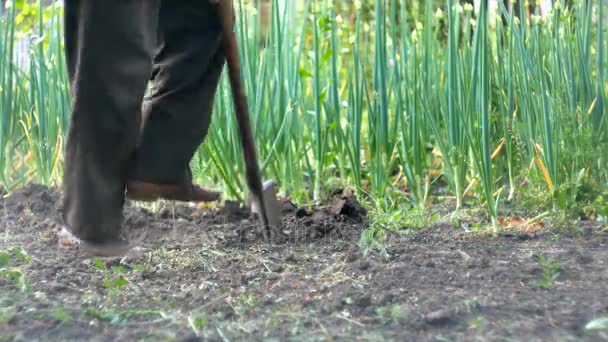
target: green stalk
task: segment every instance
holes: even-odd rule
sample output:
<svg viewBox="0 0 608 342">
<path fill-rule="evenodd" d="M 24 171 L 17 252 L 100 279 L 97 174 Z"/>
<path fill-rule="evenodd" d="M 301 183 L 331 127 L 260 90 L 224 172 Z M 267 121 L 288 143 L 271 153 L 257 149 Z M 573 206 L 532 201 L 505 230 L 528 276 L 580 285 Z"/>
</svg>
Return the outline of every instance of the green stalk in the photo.
<svg viewBox="0 0 608 342">
<path fill-rule="evenodd" d="M 462 203 L 466 170 L 466 160 L 465 156 L 468 148 L 462 134 L 463 129 L 461 116 L 458 112 L 457 102 L 460 97 L 460 91 L 459 80 L 457 70 L 457 54 L 456 21 L 454 17 L 453 8 L 450 4 L 451 0 L 447 0 L 447 6 L 449 29 L 447 61 L 447 70 L 446 74 L 447 80 L 446 88 L 447 104 L 447 120 L 446 124 L 447 128 L 449 149 L 445 159 L 449 161 L 449 168 L 452 180 L 456 198 L 456 209 L 461 208 Z"/>
<path fill-rule="evenodd" d="M 415 44 L 410 53 L 410 44 L 408 40 L 409 32 L 406 15 L 406 7 L 404 3 L 400 8 L 399 14 L 400 26 L 400 41 L 397 36 L 396 30 L 393 31 L 393 35 L 396 75 L 398 87 L 395 91 L 397 110 L 403 113 L 400 121 L 400 150 L 401 164 L 411 192 L 414 205 L 420 207 L 424 207 L 427 201 L 428 189 L 425 185 L 423 171 L 426 167 L 424 152 L 421 148 L 423 145 L 418 127 L 419 111 L 416 107 L 417 100 L 411 96 L 417 91 L 415 82 L 417 74 L 416 63 L 411 61 L 416 59 Z M 410 77 L 410 65 L 414 65 L 412 76 Z M 396 6 L 397 0 L 393 0 L 391 5 Z M 401 57 L 401 62 L 397 62 L 397 56 Z"/>
<path fill-rule="evenodd" d="M 323 171 L 324 152 L 323 148 L 322 127 L 323 123 L 322 106 L 321 73 L 320 71 L 321 67 L 320 40 L 319 36 L 318 17 L 316 11 L 313 13 L 314 51 L 314 80 L 313 91 L 315 107 L 314 117 L 315 127 L 315 163 L 315 173 L 314 180 L 313 199 L 317 201 L 320 200 Z"/>
<path fill-rule="evenodd" d="M 12 93 L 15 86 L 13 77 L 14 73 L 13 66 L 14 46 L 15 18 L 15 7 L 13 6 L 7 16 L 1 7 L 0 10 L 0 38 L 0 77 L 0 152 L 3 156 L 0 160 L 0 176 L 3 185 L 8 188 L 10 184 L 9 174 L 10 172 L 9 168 L 13 159 L 7 156 L 14 156 L 9 149 L 13 137 L 12 133 L 14 128 L 15 117 L 17 112 L 15 94 Z"/>
</svg>

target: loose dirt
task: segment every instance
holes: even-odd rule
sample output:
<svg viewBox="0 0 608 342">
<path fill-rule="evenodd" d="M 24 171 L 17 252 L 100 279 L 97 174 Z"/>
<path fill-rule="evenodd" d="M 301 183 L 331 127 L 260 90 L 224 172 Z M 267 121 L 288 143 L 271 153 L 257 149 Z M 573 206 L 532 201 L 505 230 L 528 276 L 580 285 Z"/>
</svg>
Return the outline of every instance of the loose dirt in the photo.
<svg viewBox="0 0 608 342">
<path fill-rule="evenodd" d="M 172 203 L 159 203 L 157 210 L 148 210 L 129 202 L 125 209 L 126 234 L 146 249 L 142 256 L 94 259 L 58 245 L 57 234 L 61 227 L 60 192 L 38 185 L 30 185 L 0 200 L 0 313 L 0 340 L 96 340 L 256 341 L 260 340 L 317 341 L 331 340 L 458 341 L 488 340 L 547 341 L 607 340 L 608 330 L 585 330 L 587 323 L 608 316 L 608 235 L 597 222 L 581 222 L 579 234 L 521 233 L 488 236 L 443 224 L 402 234 L 388 233 L 384 246 L 388 255 L 364 254 L 358 244 L 363 230 L 369 226 L 366 211 L 355 198 L 342 195 L 324 207 L 300 208 L 285 202 L 283 210 L 290 241 L 268 245 L 261 240 L 249 211 L 233 201 L 218 209 L 200 209 Z"/>
</svg>

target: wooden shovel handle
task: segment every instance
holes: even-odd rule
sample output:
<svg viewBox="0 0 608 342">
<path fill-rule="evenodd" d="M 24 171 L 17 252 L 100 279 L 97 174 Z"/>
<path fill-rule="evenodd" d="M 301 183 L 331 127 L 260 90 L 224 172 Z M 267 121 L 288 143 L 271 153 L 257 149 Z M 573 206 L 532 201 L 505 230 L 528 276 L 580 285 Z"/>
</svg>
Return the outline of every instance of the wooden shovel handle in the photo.
<svg viewBox="0 0 608 342">
<path fill-rule="evenodd" d="M 263 191 L 257 155 L 255 141 L 251 129 L 247 99 L 244 93 L 243 87 L 240 76 L 241 71 L 236 36 L 233 30 L 233 8 L 231 0 L 220 0 L 217 4 L 219 8 L 221 22 L 223 33 L 223 44 L 227 60 L 229 76 L 235 108 L 235 112 L 239 128 L 243 150 L 246 169 L 246 177 L 248 186 L 252 194 L 258 202 L 260 209 L 266 237 L 270 237 L 269 226 L 269 221 L 264 201 Z"/>
</svg>

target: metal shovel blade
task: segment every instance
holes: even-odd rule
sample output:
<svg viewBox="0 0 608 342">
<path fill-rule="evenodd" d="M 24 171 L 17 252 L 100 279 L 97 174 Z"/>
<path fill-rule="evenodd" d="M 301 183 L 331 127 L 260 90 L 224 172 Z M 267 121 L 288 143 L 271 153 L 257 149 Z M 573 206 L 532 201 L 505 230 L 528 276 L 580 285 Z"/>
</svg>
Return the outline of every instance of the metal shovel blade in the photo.
<svg viewBox="0 0 608 342">
<path fill-rule="evenodd" d="M 262 190 L 264 206 L 266 210 L 266 216 L 268 220 L 268 224 L 271 231 L 280 232 L 282 226 L 281 205 L 277 198 L 276 182 L 273 179 L 262 183 Z M 251 211 L 256 214 L 262 217 L 261 206 L 258 199 L 254 196 L 251 197 Z"/>
</svg>

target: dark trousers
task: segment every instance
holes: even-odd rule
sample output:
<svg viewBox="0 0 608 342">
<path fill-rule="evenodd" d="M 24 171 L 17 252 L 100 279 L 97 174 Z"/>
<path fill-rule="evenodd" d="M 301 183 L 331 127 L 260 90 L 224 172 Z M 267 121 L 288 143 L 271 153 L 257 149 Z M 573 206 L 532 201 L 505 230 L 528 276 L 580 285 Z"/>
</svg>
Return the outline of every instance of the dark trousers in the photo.
<svg viewBox="0 0 608 342">
<path fill-rule="evenodd" d="M 189 162 L 206 135 L 210 122 L 213 100 L 225 59 L 221 44 L 221 26 L 216 8 L 205 0 L 65 0 L 65 46 L 68 71 L 73 101 L 73 110 L 66 144 L 63 186 L 64 194 L 64 219 L 77 237 L 97 242 L 116 239 L 121 229 L 126 181 L 130 179 L 160 183 L 179 183 L 189 176 Z M 149 81 L 151 86 L 148 96 L 146 90 Z"/>
</svg>

